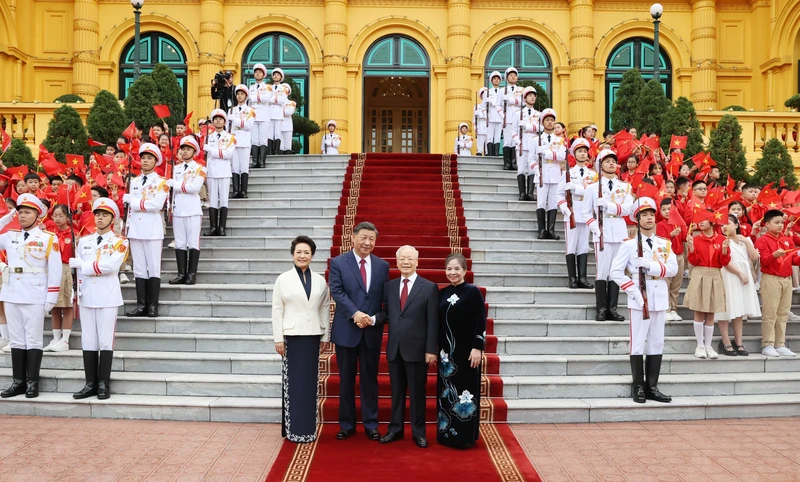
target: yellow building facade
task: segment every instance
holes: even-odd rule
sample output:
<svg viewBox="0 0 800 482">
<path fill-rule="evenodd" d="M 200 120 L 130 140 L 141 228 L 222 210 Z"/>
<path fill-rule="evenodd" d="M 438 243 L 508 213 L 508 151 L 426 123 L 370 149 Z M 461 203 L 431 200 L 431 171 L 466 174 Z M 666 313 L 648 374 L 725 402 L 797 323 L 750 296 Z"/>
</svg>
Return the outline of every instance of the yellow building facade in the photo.
<svg viewBox="0 0 800 482">
<path fill-rule="evenodd" d="M 633 65 L 651 71 L 653 27 L 648 2 L 576 0 L 146 0 L 141 15 L 141 30 L 148 62 L 171 59 L 187 94 L 187 110 L 204 117 L 215 104 L 210 95 L 210 81 L 218 70 L 232 70 L 237 83 L 252 77 L 248 69 L 261 58 L 298 76 L 307 99 L 305 115 L 321 124 L 334 118 L 343 137 L 342 152 L 379 150 L 450 152 L 459 122 L 472 122 L 476 91 L 486 82 L 488 72 L 506 60 L 525 71 L 521 77 L 537 81 L 548 91 L 554 108 L 572 132 L 589 123 L 605 128 L 618 74 Z M 699 112 L 737 105 L 758 111 L 787 111 L 782 102 L 798 91 L 798 60 L 800 56 L 800 0 L 666 0 L 660 25 L 661 79 L 670 97 L 688 96 Z M 76 93 L 90 102 L 101 88 L 123 96 L 130 74 L 130 56 L 134 33 L 134 15 L 130 0 L 0 0 L 0 102 L 50 102 L 61 94 Z M 319 141 L 311 138 L 310 153 L 319 152 Z"/>
</svg>

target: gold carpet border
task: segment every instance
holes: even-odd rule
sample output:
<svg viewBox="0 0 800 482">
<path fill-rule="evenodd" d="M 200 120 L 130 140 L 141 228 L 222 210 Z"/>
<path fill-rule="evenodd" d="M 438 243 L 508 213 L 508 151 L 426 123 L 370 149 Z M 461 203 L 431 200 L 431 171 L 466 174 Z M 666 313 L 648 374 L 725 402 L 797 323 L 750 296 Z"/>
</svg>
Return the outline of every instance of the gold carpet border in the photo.
<svg viewBox="0 0 800 482">
<path fill-rule="evenodd" d="M 323 426 L 319 423 L 316 433 L 317 438 L 314 442 L 305 444 L 297 444 L 293 457 L 288 466 L 282 482 L 304 482 L 307 478 L 313 459 L 321 432 Z"/>
<path fill-rule="evenodd" d="M 359 153 L 353 169 L 353 174 L 351 180 L 348 200 L 341 238 L 340 254 L 344 254 L 353 248 L 351 235 L 352 236 L 354 224 L 354 219 L 356 215 L 358 203 L 360 188 L 366 157 L 366 153 Z"/>
<path fill-rule="evenodd" d="M 451 163 L 451 154 L 443 154 L 441 167 L 442 177 L 442 183 L 445 202 L 447 221 L 449 242 L 449 246 L 452 252 L 462 253 L 461 240 L 457 218 L 457 214 L 454 194 L 452 186 Z"/>
<path fill-rule="evenodd" d="M 480 426 L 480 432 L 487 449 L 500 478 L 504 482 L 525 482 L 523 476 L 510 453 L 502 437 L 494 424 L 481 423 Z"/>
</svg>

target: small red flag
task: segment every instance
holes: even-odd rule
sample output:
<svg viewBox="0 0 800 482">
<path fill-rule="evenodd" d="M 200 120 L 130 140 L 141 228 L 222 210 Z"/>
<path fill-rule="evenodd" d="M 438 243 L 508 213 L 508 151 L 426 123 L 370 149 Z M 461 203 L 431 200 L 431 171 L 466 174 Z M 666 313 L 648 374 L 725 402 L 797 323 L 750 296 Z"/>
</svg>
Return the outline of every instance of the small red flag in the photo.
<svg viewBox="0 0 800 482">
<path fill-rule="evenodd" d="M 3 152 L 7 151 L 11 144 L 11 137 L 4 131 L 0 131 L 0 133 L 2 136 L 2 142 L 0 146 Z"/>
<path fill-rule="evenodd" d="M 53 157 L 49 157 L 40 162 L 42 167 L 47 175 L 52 176 L 58 175 L 67 172 L 67 166 L 59 162 Z"/>
<path fill-rule="evenodd" d="M 688 136 L 680 136 L 672 135 L 670 143 L 670 149 L 685 149 L 688 141 Z"/>
<path fill-rule="evenodd" d="M 22 180 L 26 174 L 30 172 L 28 166 L 23 164 L 19 166 L 9 168 L 5 171 L 5 175 L 11 177 L 12 181 L 16 176 L 18 180 Z"/>
<path fill-rule="evenodd" d="M 88 139 L 88 145 L 91 147 L 100 147 L 105 146 L 107 145 L 94 140 L 90 137 Z"/>
<path fill-rule="evenodd" d="M 108 184 L 107 183 L 106 175 L 101 172 L 98 172 L 94 179 L 97 185 L 106 188 Z"/>
<path fill-rule="evenodd" d="M 717 224 L 723 225 L 728 223 L 728 213 L 729 209 L 727 204 L 717 209 L 714 213 L 714 222 Z"/>
<path fill-rule="evenodd" d="M 158 140 L 155 135 L 153 127 L 151 127 L 148 133 L 148 136 L 151 142 L 155 144 L 159 141 Z"/>
<path fill-rule="evenodd" d="M 786 187 L 786 184 L 784 178 L 781 178 L 780 180 L 779 187 Z"/>
<path fill-rule="evenodd" d="M 90 184 L 86 183 L 76 192 L 74 198 L 72 199 L 73 203 L 73 209 L 77 209 L 79 205 L 86 203 L 91 202 L 91 188 Z"/>
<path fill-rule="evenodd" d="M 668 222 L 670 224 L 677 227 L 684 228 L 686 227 L 686 223 L 683 217 L 680 213 L 678 209 L 673 205 L 669 215 Z"/>
<path fill-rule="evenodd" d="M 118 171 L 113 174 L 112 173 L 111 182 L 116 185 L 120 188 L 124 187 L 124 182 L 121 176 Z"/>
<path fill-rule="evenodd" d="M 135 133 L 136 127 L 135 122 L 131 122 L 131 124 L 122 132 L 122 136 L 123 136 L 129 140 L 132 140 Z"/>
<path fill-rule="evenodd" d="M 188 128 L 191 118 L 193 114 L 193 110 L 192 112 L 189 112 L 183 120 L 183 122 L 187 127 Z"/>
<path fill-rule="evenodd" d="M 712 212 L 705 209 L 700 209 L 695 211 L 693 215 L 692 222 L 696 227 L 700 222 L 704 221 L 708 221 L 713 224 L 715 221 L 715 214 Z"/>
<path fill-rule="evenodd" d="M 648 197 L 654 200 L 659 197 L 659 191 L 657 187 L 653 185 L 646 183 L 641 183 L 638 188 L 636 193 L 638 198 Z"/>
<path fill-rule="evenodd" d="M 170 111 L 168 106 L 166 105 L 161 104 L 159 105 L 154 105 L 153 108 L 158 118 L 163 119 L 170 117 Z"/>
<path fill-rule="evenodd" d="M 660 147 L 660 140 L 658 136 L 654 136 L 656 137 L 649 137 L 644 140 L 643 144 L 647 147 L 654 151 L 658 150 Z"/>
<path fill-rule="evenodd" d="M 757 198 L 757 201 L 761 202 L 776 195 L 776 191 L 777 190 L 773 189 L 774 182 L 772 182 L 762 188 Z"/>
<path fill-rule="evenodd" d="M 67 154 L 66 157 L 66 164 L 68 168 L 71 168 L 77 173 L 85 171 L 85 159 L 83 155 Z"/>
</svg>

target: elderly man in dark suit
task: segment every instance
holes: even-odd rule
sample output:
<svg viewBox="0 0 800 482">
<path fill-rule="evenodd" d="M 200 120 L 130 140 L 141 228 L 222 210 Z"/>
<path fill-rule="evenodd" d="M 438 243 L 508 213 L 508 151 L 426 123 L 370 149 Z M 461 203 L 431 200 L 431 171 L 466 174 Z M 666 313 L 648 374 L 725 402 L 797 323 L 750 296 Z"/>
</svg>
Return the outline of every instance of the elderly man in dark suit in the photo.
<svg viewBox="0 0 800 482">
<path fill-rule="evenodd" d="M 389 263 L 371 254 L 376 244 L 378 232 L 373 223 L 361 222 L 354 227 L 352 238 L 354 249 L 332 259 L 330 263 L 329 284 L 331 295 L 337 304 L 331 330 L 331 342 L 335 344 L 336 355 L 340 378 L 339 411 L 340 430 L 337 434 L 337 440 L 344 440 L 355 434 L 356 415 L 355 398 L 355 379 L 360 364 L 360 391 L 362 420 L 367 438 L 379 441 L 378 422 L 378 383 L 377 379 L 382 340 L 383 326 L 376 326 L 376 314 L 381 311 L 385 284 L 388 279 Z"/>
<path fill-rule="evenodd" d="M 425 432 L 426 386 L 428 366 L 436 362 L 439 323 L 438 316 L 438 285 L 418 276 L 416 272 L 419 254 L 413 246 L 401 246 L 397 252 L 397 264 L 402 277 L 387 282 L 384 291 L 384 312 L 378 316 L 378 324 L 388 323 L 389 338 L 386 351 L 389 364 L 392 397 L 391 420 L 387 434 L 380 439 L 381 444 L 389 443 L 403 438 L 404 414 L 407 388 L 410 396 L 410 418 L 413 440 L 419 448 L 428 448 Z"/>
</svg>

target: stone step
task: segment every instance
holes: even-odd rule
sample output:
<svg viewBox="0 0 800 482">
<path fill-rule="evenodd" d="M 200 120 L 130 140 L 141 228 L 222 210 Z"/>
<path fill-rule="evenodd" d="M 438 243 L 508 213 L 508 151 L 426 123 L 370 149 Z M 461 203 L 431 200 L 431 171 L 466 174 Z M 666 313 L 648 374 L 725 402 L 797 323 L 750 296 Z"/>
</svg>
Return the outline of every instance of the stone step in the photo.
<svg viewBox="0 0 800 482">
<path fill-rule="evenodd" d="M 201 252 L 199 266 L 200 271 L 213 272 L 219 271 L 232 272 L 239 274 L 245 274 L 250 271 L 257 272 L 281 273 L 289 270 L 293 267 L 291 256 L 288 249 L 283 250 L 284 257 L 272 259 L 241 259 L 211 258 L 206 256 L 206 249 L 201 245 Z M 312 270 L 323 273 L 327 268 L 327 258 L 321 254 L 314 257 L 310 265 Z M 175 266 L 174 250 L 165 249 L 162 258 L 162 271 Z M 217 281 L 222 284 L 228 279 Z"/>
<path fill-rule="evenodd" d="M 229 205 L 229 216 L 235 215 L 230 211 L 248 209 L 259 209 L 270 215 L 275 215 L 272 210 L 280 208 L 295 208 L 295 212 L 293 216 L 296 220 L 298 216 L 319 216 L 314 214 L 307 214 L 302 210 L 296 208 L 317 208 L 338 207 L 339 203 L 339 199 L 324 199 L 304 197 L 293 197 L 289 199 L 285 198 L 271 199 L 255 199 L 251 198 L 243 199 L 231 199 Z"/>
<path fill-rule="evenodd" d="M 285 199 L 287 195 L 286 191 L 273 190 L 271 187 L 264 185 L 257 185 L 258 190 L 253 190 L 255 184 L 248 182 L 248 199 L 258 199 L 262 200 L 271 199 Z M 340 189 L 338 192 L 331 189 L 317 188 L 316 187 L 311 189 L 305 188 L 302 189 L 303 194 L 318 199 L 332 199 L 339 200 L 341 193 Z M 237 203 L 242 199 L 229 198 L 230 204 Z M 231 187 L 231 193 L 234 193 Z"/>
<path fill-rule="evenodd" d="M 207 317 L 228 317 L 257 318 L 267 316 L 271 313 L 272 303 L 262 302 L 220 301 L 177 301 L 159 300 L 159 315 L 170 317 L 188 317 L 192 316 Z M 133 309 L 136 305 L 136 299 L 124 300 L 124 306 L 119 308 L 119 315 L 123 314 L 125 310 Z"/>
<path fill-rule="evenodd" d="M 341 196 L 342 183 L 343 179 L 330 179 L 326 178 L 312 179 L 290 179 L 279 182 L 269 181 L 257 182 L 257 178 L 251 177 L 248 182 L 248 196 L 252 192 L 264 191 L 285 193 L 284 196 L 289 196 L 298 192 L 302 192 L 306 189 L 311 188 L 317 190 L 330 192 L 335 197 Z M 234 202 L 239 200 L 230 200 Z"/>
<path fill-rule="evenodd" d="M 551 376 L 558 377 L 569 376 L 624 375 L 630 376 L 630 362 L 628 353 L 613 355 L 559 354 L 555 355 L 500 355 L 500 375 L 505 376 Z M 730 357 L 721 355 L 718 360 L 701 359 L 695 358 L 693 354 L 663 354 L 661 374 L 703 374 L 796 372 L 800 371 L 800 358 L 770 358 L 762 356 L 759 351 L 744 357 Z"/>
<path fill-rule="evenodd" d="M 116 333 L 143 333 L 186 334 L 261 335 L 272 335 L 272 326 L 270 318 L 236 318 L 214 317 L 200 317 L 196 316 L 182 317 L 159 316 L 158 318 L 138 317 L 127 317 L 123 315 L 117 318 Z M 81 328 L 80 319 L 75 319 L 73 326 L 74 332 L 80 332 Z M 45 330 L 50 330 L 52 326 L 50 317 L 45 317 Z M 45 344 L 49 343 L 50 338 L 45 336 Z"/>
<path fill-rule="evenodd" d="M 467 227 L 471 221 L 475 219 L 518 219 L 532 221 L 536 221 L 536 210 L 535 203 L 524 202 L 515 200 L 510 202 L 521 204 L 518 209 L 502 209 L 478 208 L 472 207 L 468 209 L 465 207 L 464 214 L 467 220 Z"/>
<path fill-rule="evenodd" d="M 245 270 L 241 271 L 231 270 L 218 270 L 212 271 L 203 269 L 205 264 L 201 257 L 200 266 L 196 277 L 197 286 L 205 286 L 211 284 L 223 284 L 230 283 L 241 284 L 270 285 L 274 284 L 278 276 L 285 271 L 255 271 Z M 177 276 L 176 265 L 175 259 L 165 261 L 162 265 L 162 270 L 161 274 L 165 284 L 169 280 Z M 320 271 L 324 274 L 325 267 L 323 266 Z M 131 272 L 129 277 L 133 277 Z M 131 286 L 133 282 L 127 285 Z"/>
<path fill-rule="evenodd" d="M 219 301 L 230 302 L 271 302 L 272 298 L 273 285 L 259 284 L 219 284 L 197 285 L 170 285 L 162 282 L 160 294 L 160 302 L 173 301 L 204 302 L 215 302 Z M 123 298 L 135 299 L 135 286 L 132 282 L 122 286 L 122 292 Z"/>
<path fill-rule="evenodd" d="M 523 262 L 501 261 L 473 261 L 472 266 L 472 270 L 476 276 L 487 277 L 492 277 L 508 275 L 556 274 L 567 274 L 567 268 L 564 254 L 562 251 L 560 260 L 550 261 L 537 261 Z M 587 271 L 593 274 L 596 267 L 593 254 L 590 253 L 587 260 Z"/>
<path fill-rule="evenodd" d="M 459 185 L 462 195 L 462 197 L 467 194 L 481 192 L 488 193 L 495 192 L 517 192 L 517 186 L 516 179 L 509 179 L 505 181 L 499 181 L 495 183 L 481 182 L 481 179 L 459 179 Z"/>
<path fill-rule="evenodd" d="M 495 235 L 508 229 L 527 229 L 529 234 L 537 230 L 538 224 L 534 216 L 534 219 L 523 219 L 515 218 L 505 219 L 501 218 L 495 219 L 485 218 L 487 219 L 468 219 L 466 223 L 468 230 L 468 235 L 472 236 L 473 230 L 487 230 L 491 229 L 495 230 Z"/>
<path fill-rule="evenodd" d="M 273 167 L 267 162 L 267 167 L 258 170 L 257 175 L 253 178 L 274 180 L 289 177 L 302 177 L 300 176 L 329 178 L 332 176 L 339 176 L 343 178 L 347 166 L 329 165 L 323 165 L 315 167 L 311 166 L 306 167 L 298 164 L 284 167 Z"/>
<path fill-rule="evenodd" d="M 333 235 L 333 226 L 316 226 L 312 225 L 300 226 L 257 226 L 259 220 L 248 220 L 248 218 L 241 218 L 235 220 L 228 216 L 226 231 L 226 235 L 234 237 L 241 236 L 254 236 L 271 237 L 284 235 L 288 233 L 301 233 L 314 239 L 327 239 L 330 245 L 330 239 Z M 208 217 L 204 216 L 201 230 L 204 231 L 210 229 Z M 168 227 L 165 235 L 170 237 L 174 236 L 172 227 Z"/>
<path fill-rule="evenodd" d="M 278 249 L 283 253 L 289 257 L 292 240 L 301 233 L 293 233 L 284 231 L 285 236 L 215 236 L 217 237 L 205 236 L 201 237 L 200 243 L 202 250 L 209 248 L 223 247 L 228 248 L 247 248 L 254 249 L 273 248 Z M 318 250 L 329 251 L 331 244 L 324 245 L 318 245 Z M 173 238 L 165 236 L 164 244 L 165 248 Z M 240 255 L 244 254 L 240 249 Z M 322 237 L 321 240 L 326 238 Z"/>
<path fill-rule="evenodd" d="M 292 259 L 290 253 L 291 241 L 287 239 L 285 245 L 278 247 L 259 248 L 247 246 L 224 245 L 224 240 L 229 238 L 211 237 L 201 237 L 201 250 L 200 267 L 210 260 L 225 262 L 229 260 L 243 260 L 260 262 L 265 261 L 285 260 L 286 271 L 291 267 Z M 318 245 L 318 258 L 313 261 L 326 261 L 326 257 L 330 251 L 330 244 L 324 244 L 325 239 L 314 240 Z M 167 238 L 164 243 L 165 248 L 162 255 L 163 259 L 174 257 L 174 250 L 166 248 L 167 244 L 173 239 Z M 223 240 L 218 243 L 207 243 L 206 241 L 216 239 Z"/>
<path fill-rule="evenodd" d="M 470 239 L 471 257 L 473 263 L 477 262 L 524 263 L 544 263 L 565 262 L 565 245 L 563 240 L 557 241 L 535 241 L 540 244 L 535 250 L 505 249 L 477 248 L 472 245 L 472 239 Z M 594 263 L 594 254 L 590 249 L 588 262 Z"/>
<path fill-rule="evenodd" d="M 275 353 L 273 335 L 229 334 L 163 333 L 132 333 L 117 331 L 115 335 L 114 350 L 165 352 L 192 352 L 215 353 Z M 70 349 L 75 350 L 81 350 L 81 333 L 74 330 L 70 340 Z M 52 332 L 45 332 L 45 343 L 52 339 Z"/>
<path fill-rule="evenodd" d="M 774 395 L 750 395 L 679 397 L 674 397 L 672 403 L 666 404 L 649 401 L 644 404 L 634 403 L 631 399 L 619 398 L 600 398 L 525 400 L 507 400 L 508 422 L 529 423 L 575 423 L 630 422 L 656 420 L 694 420 L 740 418 L 783 417 L 795 417 L 800 415 L 800 394 L 776 394 Z"/>
<path fill-rule="evenodd" d="M 229 218 L 234 217 L 246 217 L 253 216 L 257 217 L 272 216 L 279 218 L 292 219 L 296 221 L 299 217 L 325 217 L 331 220 L 331 226 L 333 225 L 333 221 L 338 213 L 338 201 L 324 200 L 326 206 L 318 206 L 314 207 L 297 205 L 296 207 L 276 207 L 272 208 L 239 206 L 236 202 L 229 205 Z M 257 199 L 253 200 L 248 199 L 240 201 L 249 202 L 266 202 Z M 204 209 L 204 216 L 208 217 L 208 210 Z"/>
<path fill-rule="evenodd" d="M 602 337 L 612 336 L 617 337 L 628 337 L 630 333 L 630 323 L 602 323 L 591 320 L 523 320 L 495 319 L 494 324 L 494 335 L 498 336 L 515 337 L 519 336 L 526 337 L 591 337 L 595 336 Z M 665 325 L 665 335 L 670 336 L 693 336 L 693 319 L 687 319 L 679 321 L 667 321 Z M 761 321 L 755 319 L 743 323 L 743 334 L 749 336 L 761 336 Z M 800 321 L 788 321 L 787 326 L 787 334 L 800 336 Z M 720 333 L 717 327 L 716 334 Z"/>
<path fill-rule="evenodd" d="M 107 400 L 99 400 L 95 398 L 76 400 L 64 393 L 41 393 L 38 398 L 32 399 L 17 397 L 0 400 L 0 413 L 11 415 L 127 419 L 232 422 L 280 423 L 281 418 L 281 398 L 210 397 L 133 395 L 116 395 Z"/>
<path fill-rule="evenodd" d="M 658 386 L 662 392 L 674 397 L 746 395 L 800 394 L 800 372 L 779 372 L 773 373 L 679 374 L 681 375 L 664 374 L 659 377 Z M 619 398 L 629 398 L 631 394 L 631 375 L 616 375 L 574 376 L 525 376 L 503 377 L 503 396 L 507 399 Z"/>
<path fill-rule="evenodd" d="M 494 304 L 489 302 L 488 316 L 494 319 L 519 319 L 540 320 L 553 319 L 576 320 L 593 320 L 596 316 L 594 301 L 591 305 L 576 304 L 572 305 L 560 304 Z M 680 307 L 676 312 L 686 320 L 693 319 L 693 311 Z M 618 312 L 629 320 L 628 307 L 620 301 Z M 800 305 L 793 305 L 791 309 L 793 313 L 800 313 Z M 581 290 L 590 294 L 592 290 Z"/>
<path fill-rule="evenodd" d="M 537 240 L 532 232 L 527 238 L 513 239 L 509 239 L 498 236 L 496 231 L 493 236 L 485 237 L 473 237 L 470 233 L 470 248 L 477 250 L 481 249 L 488 250 L 506 250 L 529 251 L 533 254 L 537 254 L 539 250 L 553 250 L 566 248 L 564 239 L 556 240 Z M 564 252 L 562 251 L 562 257 Z"/>
<path fill-rule="evenodd" d="M 507 171 L 492 169 L 474 168 L 470 166 L 459 166 L 458 172 L 459 178 L 469 179 L 473 180 L 478 179 L 485 179 L 489 183 L 495 182 L 495 180 L 504 180 L 509 179 L 516 182 L 517 171 Z"/>
<path fill-rule="evenodd" d="M 479 202 L 496 201 L 518 200 L 519 193 L 517 187 L 508 187 L 499 192 L 475 192 L 462 194 L 462 199 L 465 201 L 475 201 Z M 534 201 L 528 203 L 536 210 L 536 202 Z"/>
<path fill-rule="evenodd" d="M 517 228 L 476 228 L 468 227 L 467 233 L 470 238 L 487 239 L 493 236 L 511 240 L 536 240 L 538 233 L 538 222 L 532 221 L 537 226 L 529 228 L 525 227 Z M 565 239 L 564 230 L 564 223 L 557 222 L 555 226 L 556 233 L 562 241 Z"/>
</svg>

